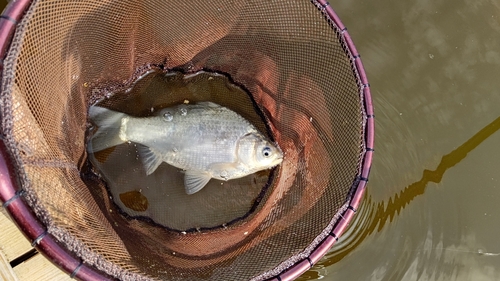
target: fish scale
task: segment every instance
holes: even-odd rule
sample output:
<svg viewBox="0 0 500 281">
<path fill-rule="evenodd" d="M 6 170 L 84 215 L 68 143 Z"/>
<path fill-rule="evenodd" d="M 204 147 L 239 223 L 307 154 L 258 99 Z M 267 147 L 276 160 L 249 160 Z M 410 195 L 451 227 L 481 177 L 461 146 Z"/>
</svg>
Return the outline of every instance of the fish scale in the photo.
<svg viewBox="0 0 500 281">
<path fill-rule="evenodd" d="M 155 116 L 138 118 L 99 107 L 91 107 L 89 115 L 99 128 L 92 138 L 89 147 L 90 152 L 95 152 L 125 142 L 133 142 L 139 144 L 138 152 L 144 164 L 147 175 L 152 174 L 163 161 L 169 164 L 186 171 L 185 181 L 186 193 L 191 194 L 197 192 L 212 178 L 227 180 L 242 177 L 258 171 L 276 166 L 282 161 L 283 155 L 280 149 L 263 135 L 249 122 L 234 111 L 211 102 L 200 102 L 193 105 L 182 105 L 166 108 L 159 111 Z"/>
</svg>

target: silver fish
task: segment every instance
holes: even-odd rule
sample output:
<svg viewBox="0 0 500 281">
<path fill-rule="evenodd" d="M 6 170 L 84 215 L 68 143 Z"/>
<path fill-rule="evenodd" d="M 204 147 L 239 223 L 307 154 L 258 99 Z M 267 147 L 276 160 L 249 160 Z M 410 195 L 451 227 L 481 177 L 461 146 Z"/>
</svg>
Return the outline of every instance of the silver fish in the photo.
<svg viewBox="0 0 500 281">
<path fill-rule="evenodd" d="M 152 174 L 163 161 L 178 168 L 185 170 L 184 185 L 187 194 L 194 194 L 203 188 L 211 178 L 222 180 L 229 180 L 243 177 L 261 170 L 271 168 L 281 163 L 283 159 L 283 154 L 278 146 L 272 143 L 249 122 L 237 113 L 217 104 L 210 102 L 200 102 L 195 104 L 184 104 L 160 110 L 155 116 L 138 118 L 97 106 L 91 106 L 89 110 L 89 116 L 98 128 L 88 143 L 88 151 L 92 153 L 127 142 L 133 142 L 138 144 L 138 152 L 142 160 L 147 175 Z"/>
</svg>

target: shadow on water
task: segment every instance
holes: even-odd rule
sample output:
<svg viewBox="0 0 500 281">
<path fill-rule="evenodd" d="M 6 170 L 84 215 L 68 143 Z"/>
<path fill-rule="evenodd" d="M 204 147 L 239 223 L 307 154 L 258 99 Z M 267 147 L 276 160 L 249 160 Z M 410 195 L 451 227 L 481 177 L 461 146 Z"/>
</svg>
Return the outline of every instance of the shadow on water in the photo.
<svg viewBox="0 0 500 281">
<path fill-rule="evenodd" d="M 435 170 L 424 170 L 420 180 L 409 185 L 401 191 L 390 198 L 386 207 L 383 201 L 373 208 L 376 213 L 367 215 L 373 217 L 370 223 L 355 235 L 358 236 L 348 245 L 338 249 L 338 251 L 332 252 L 325 258 L 318 263 L 315 267 L 326 267 L 334 264 L 341 260 L 353 251 L 371 234 L 375 231 L 380 232 L 387 222 L 391 222 L 395 216 L 400 214 L 400 212 L 416 198 L 425 193 L 428 183 L 440 183 L 446 171 L 459 163 L 472 151 L 487 139 L 500 129 L 500 116 L 478 132 L 459 147 L 442 157 L 440 162 Z M 305 273 L 299 280 L 308 280 L 318 278 L 317 272 L 313 269 Z"/>
<path fill-rule="evenodd" d="M 395 214 L 399 212 L 414 199 L 418 196 L 424 194 L 428 183 L 430 182 L 439 183 L 447 170 L 453 167 L 461 161 L 473 150 L 488 138 L 500 129 L 500 117 L 497 118 L 456 149 L 449 153 L 443 156 L 438 166 L 435 170 L 424 170 L 423 173 L 422 178 L 418 181 L 409 185 L 398 194 L 397 194 L 390 199 L 385 210 L 384 209 L 383 203 L 380 203 L 377 209 L 376 218 L 367 229 L 367 235 L 371 233 L 375 230 L 377 224 L 379 224 L 378 231 L 382 229 L 389 217 L 392 218 Z"/>
<path fill-rule="evenodd" d="M 417 181 L 407 186 L 400 191 L 391 195 L 389 200 L 380 202 L 373 202 L 372 198 L 365 198 L 363 205 L 364 210 L 360 210 L 350 228 L 356 228 L 358 229 L 344 235 L 341 243 L 312 269 L 298 279 L 301 280 L 320 279 L 316 270 L 333 265 L 346 257 L 360 247 L 367 237 L 376 232 L 380 232 L 390 224 L 409 204 L 421 195 L 425 194 L 427 187 L 430 183 L 440 183 L 447 171 L 462 161 L 471 152 L 500 129 L 500 117 L 499 117 L 479 131 L 464 143 L 449 153 L 442 157 L 436 169 L 432 170 L 425 169 L 422 174 L 421 178 Z M 389 55 L 397 54 L 398 47 L 403 50 L 403 47 L 399 47 L 401 43 L 392 40 L 396 40 L 396 36 L 388 36 L 385 34 L 384 39 L 369 46 L 379 46 L 374 50 L 378 53 L 374 55 L 365 54 L 366 58 L 380 58 L 379 61 L 373 62 L 370 66 L 370 60 L 364 61 L 368 69 L 380 69 L 381 71 L 371 71 L 376 74 L 391 73 L 382 71 L 382 69 L 387 69 L 393 66 L 387 64 L 398 60 Z M 440 30 L 428 28 L 429 21 L 438 24 L 438 20 L 432 21 L 436 15 L 429 13 L 424 21 L 421 14 L 427 15 L 426 13 L 418 12 L 426 8 L 430 10 L 441 1 L 423 3 L 427 1 L 416 1 L 415 9 L 418 16 L 418 24 L 410 25 L 415 29 L 422 29 L 428 33 L 415 32 L 411 34 L 428 35 L 430 31 L 438 31 Z M 387 30 L 394 33 L 394 28 L 387 28 L 381 25 L 386 23 L 372 13 L 370 18 L 372 26 L 383 28 L 380 32 Z M 460 66 L 455 69 L 462 72 L 466 69 L 473 71 L 470 65 L 475 66 L 471 61 L 477 59 L 465 52 L 469 68 Z M 348 26 L 354 30 L 363 30 L 366 21 L 354 21 Z M 426 44 L 420 44 L 415 40 L 411 41 L 414 48 L 413 54 L 420 53 L 414 50 L 425 49 Z M 455 7 L 456 8 L 447 10 L 451 13 L 455 13 L 461 16 L 466 15 L 466 10 Z M 358 8 L 364 6 L 357 3 L 355 5 L 348 2 L 339 2 L 338 5 L 350 7 L 349 4 Z M 390 13 L 391 9 L 381 9 L 388 18 L 391 15 L 399 16 L 394 12 Z M 464 58 L 457 56 L 454 60 L 450 60 L 449 65 L 457 64 Z M 461 22 L 467 23 L 467 27 L 471 28 L 475 26 L 469 18 Z M 485 19 L 489 19 L 488 23 L 493 24 L 497 28 L 495 18 L 481 17 Z M 3 10 L 8 2 L 4 0 L 0 1 L 0 9 Z M 480 54 L 486 54 L 486 51 L 479 52 L 472 47 L 467 50 Z M 470 31 L 465 33 L 474 39 L 477 34 Z M 457 46 L 461 43 L 462 33 L 455 42 Z M 399 36 L 405 39 L 405 30 L 401 30 Z M 482 5 L 486 8 L 485 1 L 477 1 L 477 5 Z M 422 73 L 412 75 L 415 77 L 419 77 L 418 82 L 423 75 Z M 490 42 L 483 40 L 468 40 L 471 42 Z M 481 85 L 492 85 L 488 83 L 475 83 Z M 490 75 L 494 75 L 495 71 L 488 71 Z M 401 60 L 408 60 L 409 58 L 403 56 Z M 435 36 L 441 39 L 446 36 Z M 424 61 L 425 55 L 419 62 Z M 362 54 L 368 53 L 369 49 Z M 450 65 L 449 70 L 454 68 Z M 409 18 L 413 20 L 416 16 Z M 362 36 L 358 36 L 355 38 L 362 38 Z M 407 79 L 413 81 L 418 81 L 413 79 Z M 387 77 L 378 78 L 381 80 Z M 422 103 L 429 102 L 424 100 Z M 400 42 L 406 42 L 404 39 Z M 419 69 L 417 66 L 413 69 Z M 412 73 L 410 70 L 406 73 Z M 398 28 L 402 29 L 403 25 Z M 376 79 L 376 75 L 372 75 Z M 459 3 L 454 3 L 458 6 Z"/>
</svg>

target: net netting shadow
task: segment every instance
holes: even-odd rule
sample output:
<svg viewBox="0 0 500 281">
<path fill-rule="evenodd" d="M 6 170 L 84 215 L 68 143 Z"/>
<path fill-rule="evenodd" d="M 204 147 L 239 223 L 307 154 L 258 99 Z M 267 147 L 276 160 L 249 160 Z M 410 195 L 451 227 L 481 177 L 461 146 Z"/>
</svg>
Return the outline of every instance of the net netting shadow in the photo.
<svg viewBox="0 0 500 281">
<path fill-rule="evenodd" d="M 3 204 L 25 234 L 41 252 L 74 277 L 84 280 L 292 280 L 307 270 L 323 256 L 343 232 L 358 207 L 366 185 L 373 152 L 374 124 L 369 85 L 359 56 L 345 28 L 326 1 L 237 1 L 40 1 L 11 2 L 0 20 L 0 35 L 2 58 L 0 187 Z M 212 101 L 237 112 L 278 144 L 285 157 L 278 167 L 236 180 L 211 182 L 199 193 L 186 195 L 178 178 L 183 173 L 163 163 L 154 174 L 147 176 L 140 170 L 133 144 L 124 144 L 93 155 L 86 151 L 92 124 L 88 117 L 89 107 L 97 103 L 136 116 L 145 116 L 158 109 L 178 103 Z"/>
</svg>

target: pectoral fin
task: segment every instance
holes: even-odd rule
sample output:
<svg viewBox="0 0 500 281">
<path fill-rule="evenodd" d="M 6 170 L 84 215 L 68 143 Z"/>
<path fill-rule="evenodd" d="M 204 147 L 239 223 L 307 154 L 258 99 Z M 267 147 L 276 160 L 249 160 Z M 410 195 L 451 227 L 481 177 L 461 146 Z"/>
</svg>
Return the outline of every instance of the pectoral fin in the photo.
<svg viewBox="0 0 500 281">
<path fill-rule="evenodd" d="M 146 175 L 149 175 L 153 173 L 163 161 L 163 157 L 152 149 L 146 146 L 142 145 L 137 145 L 137 150 L 140 157 L 143 163 L 146 173 Z"/>
<path fill-rule="evenodd" d="M 188 170 L 185 172 L 185 176 L 184 181 L 186 193 L 190 195 L 195 193 L 199 191 L 208 183 L 211 178 L 210 174 L 206 172 Z"/>
</svg>

